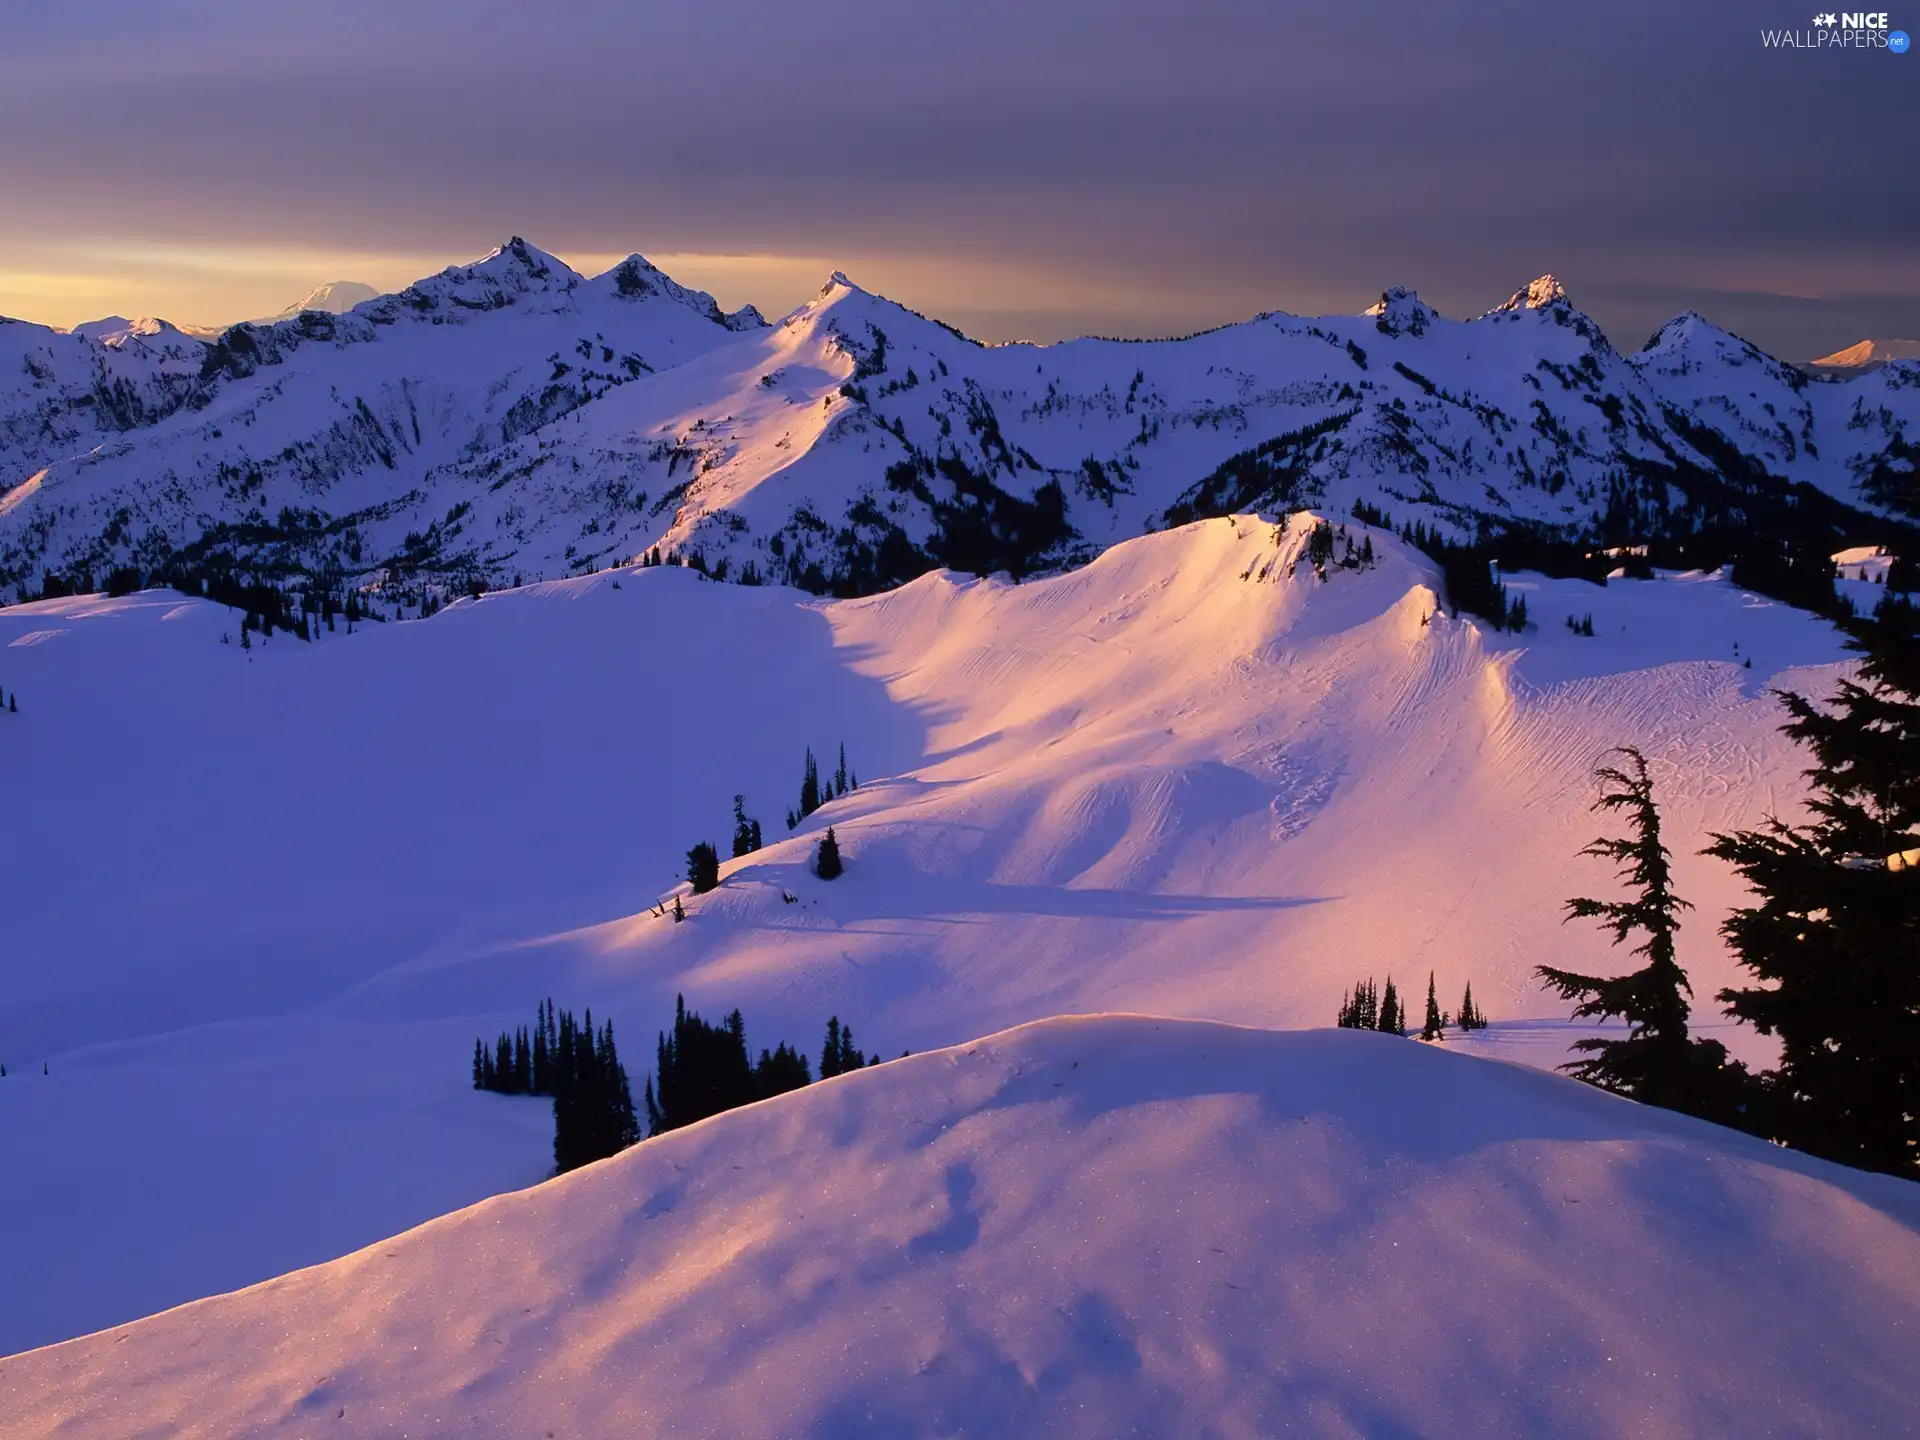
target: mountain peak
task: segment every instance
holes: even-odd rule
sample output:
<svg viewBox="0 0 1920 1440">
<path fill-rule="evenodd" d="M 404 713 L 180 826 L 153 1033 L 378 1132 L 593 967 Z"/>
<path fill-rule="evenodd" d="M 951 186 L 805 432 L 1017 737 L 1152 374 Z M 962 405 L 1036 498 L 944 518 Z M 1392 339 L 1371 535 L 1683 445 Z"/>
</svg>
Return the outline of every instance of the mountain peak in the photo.
<svg viewBox="0 0 1920 1440">
<path fill-rule="evenodd" d="M 1811 361 L 1814 366 L 1833 369 L 1857 368 L 1900 360 L 1920 360 L 1920 340 L 1891 338 L 1864 339 L 1853 345 Z"/>
<path fill-rule="evenodd" d="M 1415 290 L 1401 286 L 1393 286 L 1383 292 L 1380 300 L 1363 312 L 1364 316 L 1374 318 L 1381 333 L 1396 335 L 1404 333 L 1419 336 L 1439 317 L 1437 312 L 1420 300 Z"/>
<path fill-rule="evenodd" d="M 623 299 L 664 298 L 683 304 L 716 323 L 733 330 L 749 330 L 762 327 L 766 323 L 758 310 L 750 304 L 731 314 L 722 310 L 713 296 L 706 292 L 683 286 L 638 252 L 630 255 L 599 279 L 611 283 L 615 293 Z"/>
<path fill-rule="evenodd" d="M 1493 314 L 1516 311 L 1544 309 L 1551 306 L 1570 303 L 1564 285 L 1551 273 L 1535 278 L 1524 289 L 1517 291 L 1507 300 L 1488 313 Z"/>
</svg>

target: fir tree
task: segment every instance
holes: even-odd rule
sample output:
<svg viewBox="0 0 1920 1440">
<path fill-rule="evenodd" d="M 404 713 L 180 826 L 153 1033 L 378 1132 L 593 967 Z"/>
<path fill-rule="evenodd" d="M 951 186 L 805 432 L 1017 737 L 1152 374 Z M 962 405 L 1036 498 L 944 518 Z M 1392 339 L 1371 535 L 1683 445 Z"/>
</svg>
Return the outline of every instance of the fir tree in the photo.
<svg viewBox="0 0 1920 1440">
<path fill-rule="evenodd" d="M 744 811 L 744 795 L 736 794 L 733 800 L 733 812 L 735 824 L 732 846 L 733 858 L 740 858 L 760 848 L 760 829 L 757 821 L 749 820 Z"/>
<path fill-rule="evenodd" d="M 687 876 L 694 894 L 708 893 L 719 885 L 719 859 L 716 847 L 709 842 L 700 841 L 687 851 Z"/>
<path fill-rule="evenodd" d="M 1466 986 L 1456 1024 L 1464 1033 L 1486 1028 L 1486 1019 L 1473 1000 L 1470 980 Z"/>
<path fill-rule="evenodd" d="M 1380 998 L 1378 1016 L 1378 1029 L 1383 1032 L 1405 1035 L 1404 1009 L 1391 976 L 1389 974 Z"/>
<path fill-rule="evenodd" d="M 803 820 L 819 808 L 822 803 L 817 763 L 809 747 L 805 753 L 804 769 L 797 814 L 797 820 Z"/>
<path fill-rule="evenodd" d="M 1426 1004 L 1426 1009 L 1421 1039 L 1428 1041 L 1436 1041 L 1442 1039 L 1444 1035 L 1445 1022 L 1437 1000 L 1437 994 L 1434 974 L 1430 970 L 1429 989 Z"/>
<path fill-rule="evenodd" d="M 1732 863 L 1756 891 L 1757 904 L 1735 911 L 1722 930 L 1756 984 L 1720 992 L 1733 1015 L 1781 1041 L 1780 1065 L 1764 1077 L 1759 1125 L 1770 1137 L 1847 1164 L 1920 1179 L 1920 867 L 1920 608 L 1890 589 L 1871 619 L 1840 622 L 1860 660 L 1857 678 L 1845 681 L 1824 708 L 1788 693 L 1786 732 L 1811 750 L 1812 822 L 1796 828 L 1771 819 L 1761 830 L 1716 836 L 1708 852 Z"/>
<path fill-rule="evenodd" d="M 822 880 L 831 880 L 841 876 L 844 868 L 834 829 L 830 825 L 818 846 L 814 866 L 815 874 Z"/>
<path fill-rule="evenodd" d="M 838 762 L 833 781 L 833 793 L 836 798 L 849 793 L 849 779 L 845 746 L 843 741 L 839 747 Z"/>
<path fill-rule="evenodd" d="M 1536 973 L 1564 999 L 1577 1000 L 1574 1019 L 1626 1019 L 1630 1031 L 1624 1041 L 1589 1037 L 1572 1047 L 1584 1057 L 1561 1067 L 1582 1080 L 1644 1102 L 1729 1121 L 1737 1115 L 1745 1069 L 1730 1065 L 1720 1042 L 1691 1040 L 1688 1029 L 1690 983 L 1677 961 L 1675 939 L 1686 902 L 1673 893 L 1668 852 L 1661 839 L 1660 820 L 1644 758 L 1636 749 L 1624 748 L 1624 766 L 1601 765 L 1594 771 L 1602 786 L 1594 811 L 1625 811 L 1631 834 L 1622 838 L 1600 837 L 1580 853 L 1617 862 L 1617 874 L 1633 891 L 1632 898 L 1615 902 L 1582 897 L 1567 901 L 1567 919 L 1595 918 L 1612 931 L 1616 946 L 1638 933 L 1645 937 L 1630 952 L 1646 959 L 1642 968 L 1620 977 L 1589 976 L 1548 966 L 1536 966 Z"/>
</svg>

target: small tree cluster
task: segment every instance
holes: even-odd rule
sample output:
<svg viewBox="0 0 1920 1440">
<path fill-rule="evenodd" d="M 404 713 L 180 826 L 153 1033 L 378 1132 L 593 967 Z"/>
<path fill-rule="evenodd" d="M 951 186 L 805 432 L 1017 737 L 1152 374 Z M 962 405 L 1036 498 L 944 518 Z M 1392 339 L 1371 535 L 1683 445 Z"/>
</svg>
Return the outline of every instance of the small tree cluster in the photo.
<svg viewBox="0 0 1920 1440">
<path fill-rule="evenodd" d="M 1487 1028 L 1488 1021 L 1473 999 L 1470 982 L 1467 983 L 1458 1014 L 1453 1023 L 1464 1033 Z"/>
<path fill-rule="evenodd" d="M 551 1000 L 540 1003 L 534 1026 L 501 1033 L 492 1047 L 476 1039 L 473 1063 L 473 1088 L 500 1093 L 551 1096 L 554 1102 L 554 1160 L 557 1174 L 614 1154 L 639 1139 L 628 1075 L 620 1062 L 610 1020 L 596 1032 L 589 1009 L 581 1022 L 570 1011 L 556 1012 Z"/>
<path fill-rule="evenodd" d="M 829 1020 L 819 1068 L 820 1079 L 825 1079 L 880 1063 L 879 1054 L 865 1058 L 853 1042 L 850 1025 L 843 1025 L 836 1015 Z"/>
<path fill-rule="evenodd" d="M 1566 617 L 1565 625 L 1575 635 L 1586 637 L 1593 637 L 1595 633 L 1593 618 L 1590 612 L 1579 618 L 1570 615 Z"/>
<path fill-rule="evenodd" d="M 1377 987 L 1370 976 L 1343 996 L 1336 1023 L 1339 1028 L 1364 1029 L 1404 1035 L 1406 1031 L 1404 1008 L 1393 980 L 1389 975 L 1383 987 Z"/>
<path fill-rule="evenodd" d="M 858 788 L 858 776 L 848 770 L 845 747 L 843 742 L 839 748 L 839 761 L 833 776 L 823 784 L 819 773 L 818 764 L 810 749 L 806 750 L 798 807 L 788 810 L 786 818 L 789 830 L 796 829 L 800 822 L 824 805 Z"/>
<path fill-rule="evenodd" d="M 716 1025 L 688 1010 L 682 996 L 677 998 L 673 1030 L 658 1037 L 656 1077 L 647 1081 L 643 1102 L 650 1136 L 661 1134 L 737 1107 L 805 1086 L 812 1079 L 806 1058 L 783 1042 L 772 1051 L 762 1049 L 757 1063 L 751 1059 L 745 1037 L 743 1017 L 737 1008 Z"/>
<path fill-rule="evenodd" d="M 762 831 L 758 820 L 747 817 L 744 808 L 744 795 L 736 794 L 733 801 L 733 812 L 735 824 L 732 851 L 734 859 L 753 853 L 762 847 Z"/>
<path fill-rule="evenodd" d="M 1319 521 L 1309 535 L 1304 557 L 1320 579 L 1325 580 L 1330 566 L 1351 570 L 1369 569 L 1377 562 L 1370 534 L 1364 535 L 1361 544 L 1356 546 L 1345 525 L 1335 526 L 1325 521 Z"/>
<path fill-rule="evenodd" d="M 716 847 L 710 842 L 700 841 L 687 851 L 687 875 L 694 894 L 708 893 L 719 885 L 719 857 Z"/>
</svg>

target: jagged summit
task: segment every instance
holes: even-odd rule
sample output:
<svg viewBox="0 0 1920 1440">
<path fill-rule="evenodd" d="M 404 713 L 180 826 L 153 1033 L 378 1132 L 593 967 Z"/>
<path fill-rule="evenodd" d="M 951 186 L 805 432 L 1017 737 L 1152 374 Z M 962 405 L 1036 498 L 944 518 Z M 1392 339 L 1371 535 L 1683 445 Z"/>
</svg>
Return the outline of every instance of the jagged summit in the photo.
<svg viewBox="0 0 1920 1440">
<path fill-rule="evenodd" d="M 630 255 L 593 282 L 596 286 L 605 285 L 620 299 L 631 300 L 658 297 L 682 304 L 717 324 L 736 331 L 762 328 L 767 322 L 751 304 L 731 313 L 723 311 L 711 294 L 679 284 L 638 252 Z"/>
<path fill-rule="evenodd" d="M 1523 289 L 1515 292 L 1510 298 L 1487 313 L 1496 314 L 1525 310 L 1534 310 L 1570 303 L 1564 286 L 1553 274 L 1545 274 L 1533 280 Z"/>
<path fill-rule="evenodd" d="M 1407 287 L 1393 286 L 1384 291 L 1379 301 L 1362 312 L 1364 316 L 1374 318 L 1383 333 L 1395 335 L 1405 334 L 1419 336 L 1439 317 L 1438 313 L 1419 299 L 1417 292 Z"/>
</svg>

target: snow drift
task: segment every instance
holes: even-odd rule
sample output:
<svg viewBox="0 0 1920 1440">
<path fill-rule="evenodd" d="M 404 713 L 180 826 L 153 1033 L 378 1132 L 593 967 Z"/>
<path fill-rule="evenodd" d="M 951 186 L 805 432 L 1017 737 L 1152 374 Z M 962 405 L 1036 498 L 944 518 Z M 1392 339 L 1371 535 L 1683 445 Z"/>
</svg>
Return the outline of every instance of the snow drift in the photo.
<svg viewBox="0 0 1920 1440">
<path fill-rule="evenodd" d="M 1579 1437 L 1892 1433 L 1907 1426 L 1920 1359 L 1920 1193 L 1540 1074 L 1377 1035 L 1279 1034 L 1129 1016 L 1049 1021 L 818 1085 L 672 1134 L 540 1188 L 486 1202 L 328 1265 L 0 1364 L 9 1424 L 42 1436 L 729 1435 L 733 1436 L 1457 1434 Z"/>
</svg>

